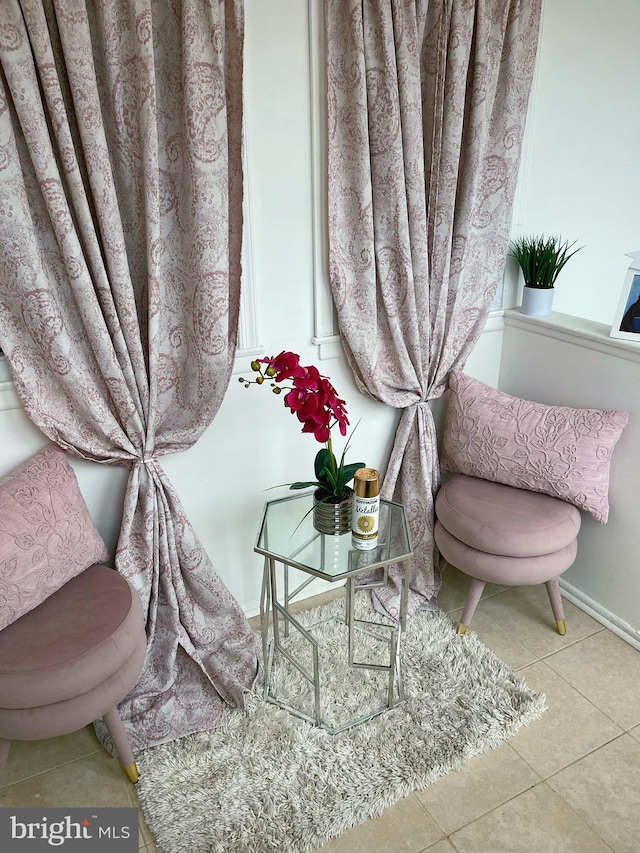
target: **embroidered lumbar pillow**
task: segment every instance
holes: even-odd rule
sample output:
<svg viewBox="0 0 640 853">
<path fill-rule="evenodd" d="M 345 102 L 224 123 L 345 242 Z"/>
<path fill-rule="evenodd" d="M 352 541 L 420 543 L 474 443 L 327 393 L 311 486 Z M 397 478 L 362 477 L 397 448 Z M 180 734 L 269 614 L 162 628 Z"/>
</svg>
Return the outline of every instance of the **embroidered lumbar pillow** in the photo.
<svg viewBox="0 0 640 853">
<path fill-rule="evenodd" d="M 94 524 L 81 492 L 74 472 L 62 450 L 52 443 L 0 481 L 0 630 L 37 606 L 68 581 L 92 565 L 107 560 L 108 551 Z"/>
<path fill-rule="evenodd" d="M 480 478 L 558 497 L 586 511 L 603 524 L 607 521 L 609 508 L 608 497 L 610 461 L 613 449 L 629 419 L 626 412 L 551 406 L 520 399 L 499 391 L 456 370 L 451 370 L 449 377 L 450 396 L 441 457 L 441 470 Z"/>
</svg>

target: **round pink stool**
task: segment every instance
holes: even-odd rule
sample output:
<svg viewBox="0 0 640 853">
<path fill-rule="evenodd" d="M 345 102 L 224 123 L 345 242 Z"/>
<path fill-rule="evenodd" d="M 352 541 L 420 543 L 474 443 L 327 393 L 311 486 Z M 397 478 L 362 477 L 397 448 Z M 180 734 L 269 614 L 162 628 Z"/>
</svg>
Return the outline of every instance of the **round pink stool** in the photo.
<svg viewBox="0 0 640 853">
<path fill-rule="evenodd" d="M 450 564 L 471 577 L 471 583 L 457 632 L 464 635 L 470 623 L 486 582 L 507 585 L 530 585 L 545 582 L 558 631 L 563 636 L 567 631 L 557 577 L 573 564 L 577 551 L 577 535 L 582 520 L 576 506 L 551 496 L 463 475 L 454 475 L 438 492 L 435 503 L 436 521 L 434 531 L 435 542 L 443 558 Z"/>
<path fill-rule="evenodd" d="M 137 681 L 143 666 L 146 650 L 145 624 L 139 596 L 124 577 L 111 568 L 95 564 L 68 582 L 37 607 L 0 631 L 0 769 L 5 765 L 12 740 L 37 740 L 70 733 L 102 717 L 112 738 L 127 776 L 135 784 L 139 774 L 117 707 Z"/>
</svg>

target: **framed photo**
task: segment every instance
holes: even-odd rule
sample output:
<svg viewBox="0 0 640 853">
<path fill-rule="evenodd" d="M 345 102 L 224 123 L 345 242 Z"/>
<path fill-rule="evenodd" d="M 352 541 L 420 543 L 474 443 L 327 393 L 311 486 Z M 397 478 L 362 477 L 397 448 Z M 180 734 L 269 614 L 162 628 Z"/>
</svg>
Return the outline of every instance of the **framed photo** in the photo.
<svg viewBox="0 0 640 853">
<path fill-rule="evenodd" d="M 626 275 L 617 309 L 613 321 L 610 337 L 634 341 L 640 344 L 640 251 L 627 255 L 633 259 Z"/>
</svg>

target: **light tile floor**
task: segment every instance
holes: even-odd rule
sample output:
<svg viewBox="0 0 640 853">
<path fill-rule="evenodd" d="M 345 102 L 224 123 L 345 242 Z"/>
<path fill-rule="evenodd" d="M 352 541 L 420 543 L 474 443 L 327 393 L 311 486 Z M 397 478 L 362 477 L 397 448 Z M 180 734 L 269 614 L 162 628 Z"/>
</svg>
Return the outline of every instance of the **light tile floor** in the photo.
<svg viewBox="0 0 640 853">
<path fill-rule="evenodd" d="M 541 718 L 495 750 L 472 759 L 462 770 L 444 777 L 425 790 L 406 797 L 378 819 L 367 822 L 320 848 L 321 853 L 552 853 L 636 852 L 640 851 L 640 653 L 566 600 L 567 636 L 557 635 L 544 586 L 517 588 L 488 586 L 470 628 L 533 688 L 546 693 L 549 709 Z M 138 806 L 135 790 L 122 774 L 117 761 L 103 751 L 89 726 L 75 734 L 46 741 L 13 744 L 7 767 L 0 774 L 0 806 Z M 457 621 L 464 601 L 468 579 L 450 567 L 446 570 L 439 604 Z M 157 848 L 141 814 L 140 850 L 153 851 Z M 304 604 L 316 606 L 334 595 L 325 595 Z"/>
</svg>

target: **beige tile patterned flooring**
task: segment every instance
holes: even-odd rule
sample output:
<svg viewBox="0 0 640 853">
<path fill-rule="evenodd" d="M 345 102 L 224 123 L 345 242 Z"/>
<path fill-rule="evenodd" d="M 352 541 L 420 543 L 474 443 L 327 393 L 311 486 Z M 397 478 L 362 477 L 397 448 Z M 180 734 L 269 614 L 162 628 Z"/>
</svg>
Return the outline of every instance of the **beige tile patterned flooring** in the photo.
<svg viewBox="0 0 640 853">
<path fill-rule="evenodd" d="M 320 848 L 321 853 L 554 853 L 599 853 L 603 851 L 638 853 L 640 846 L 640 653 L 566 600 L 567 636 L 557 635 L 544 586 L 517 588 L 488 586 L 471 625 L 481 640 L 523 677 L 532 688 L 546 692 L 549 708 L 543 717 L 498 748 L 473 759 L 458 772 L 441 778 L 429 788 L 406 797 L 376 820 L 366 822 Z M 117 761 L 104 753 L 89 726 L 75 734 L 47 741 L 13 744 L 7 767 L 0 774 L 0 806 L 138 806 L 135 790 L 122 774 Z M 456 619 L 460 615 L 468 580 L 451 567 L 446 571 L 439 604 Z M 141 814 L 140 850 L 153 851 L 157 848 Z M 313 598 L 314 607 L 335 595 Z"/>
</svg>

